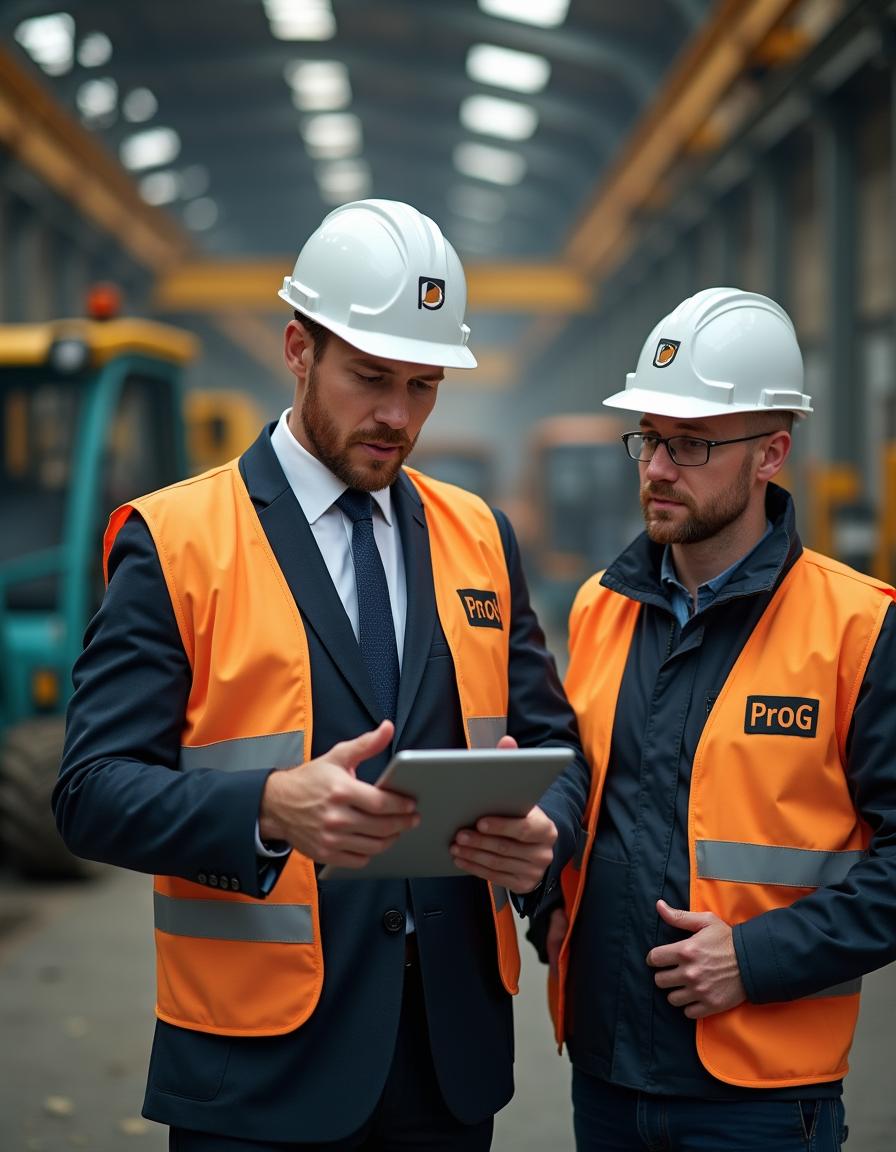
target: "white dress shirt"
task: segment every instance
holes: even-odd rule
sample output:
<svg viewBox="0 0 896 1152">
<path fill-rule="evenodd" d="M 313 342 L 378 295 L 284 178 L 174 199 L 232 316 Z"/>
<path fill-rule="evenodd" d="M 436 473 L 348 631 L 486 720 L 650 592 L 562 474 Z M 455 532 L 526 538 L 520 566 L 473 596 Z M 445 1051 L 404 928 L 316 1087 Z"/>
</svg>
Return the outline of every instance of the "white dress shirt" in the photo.
<svg viewBox="0 0 896 1152">
<path fill-rule="evenodd" d="M 358 604 L 351 544 L 352 522 L 334 503 L 348 487 L 295 439 L 287 423 L 291 409 L 287 409 L 281 416 L 271 438 L 273 450 L 309 524 L 334 585 L 351 623 L 356 639 L 359 635 Z M 383 562 L 388 587 L 400 667 L 402 661 L 407 599 L 405 573 L 400 537 L 392 513 L 390 488 L 372 492 L 374 537 Z M 256 851 L 262 857 L 275 857 L 286 853 L 268 848 L 262 842 L 256 824 Z"/>
<path fill-rule="evenodd" d="M 351 544 L 353 523 L 334 503 L 348 487 L 321 462 L 305 450 L 292 434 L 287 423 L 290 410 L 286 409 L 271 436 L 272 447 L 308 522 L 357 639 L 359 634 L 357 594 Z M 374 537 L 383 563 L 388 587 L 400 667 L 402 662 L 406 615 L 406 585 L 401 541 L 391 508 L 391 491 L 389 487 L 372 492 Z"/>
</svg>

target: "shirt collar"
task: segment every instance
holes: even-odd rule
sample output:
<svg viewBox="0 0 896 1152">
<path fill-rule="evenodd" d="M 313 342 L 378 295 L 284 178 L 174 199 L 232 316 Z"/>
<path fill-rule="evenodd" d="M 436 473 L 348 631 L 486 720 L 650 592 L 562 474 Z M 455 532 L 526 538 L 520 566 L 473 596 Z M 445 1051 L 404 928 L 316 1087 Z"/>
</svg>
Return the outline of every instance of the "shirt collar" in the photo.
<svg viewBox="0 0 896 1152">
<path fill-rule="evenodd" d="M 743 564 L 744 566 L 773 530 L 773 523 L 767 519 L 765 531 L 760 539 L 748 553 L 741 557 L 721 573 L 700 585 L 697 590 L 699 600 L 701 591 L 706 593 L 713 599 Z M 660 576 L 662 585 L 667 589 L 671 587 L 684 592 L 690 599 L 690 594 L 678 578 L 672 554 L 671 547 L 667 545 L 663 551 Z"/>
<path fill-rule="evenodd" d="M 282 414 L 271 436 L 272 447 L 276 456 L 309 524 L 314 524 L 323 514 L 329 510 L 348 486 L 330 471 L 323 463 L 305 449 L 295 438 L 288 425 L 288 419 L 291 409 L 286 409 Z M 391 489 L 387 487 L 370 493 L 388 526 L 392 527 Z"/>
</svg>

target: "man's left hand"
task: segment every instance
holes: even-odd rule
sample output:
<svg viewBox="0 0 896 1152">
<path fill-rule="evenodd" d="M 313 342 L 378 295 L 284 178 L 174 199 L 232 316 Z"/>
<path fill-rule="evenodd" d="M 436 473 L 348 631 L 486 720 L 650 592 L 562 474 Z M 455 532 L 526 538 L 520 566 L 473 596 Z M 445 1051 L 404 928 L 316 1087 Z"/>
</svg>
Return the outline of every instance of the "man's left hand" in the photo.
<svg viewBox="0 0 896 1152">
<path fill-rule="evenodd" d="M 523 818 L 489 816 L 481 818 L 474 828 L 459 831 L 450 849 L 456 865 L 468 873 L 522 895 L 536 888 L 553 860 L 553 847 L 558 835 L 554 822 L 537 805 Z M 498 741 L 497 748 L 513 749 L 518 746 L 514 737 L 506 736 Z"/>
<path fill-rule="evenodd" d="M 683 1009 L 685 1016 L 696 1019 L 726 1011 L 745 1001 L 746 995 L 740 974 L 730 926 L 713 913 L 675 909 L 660 899 L 657 909 L 662 919 L 673 928 L 692 933 L 689 939 L 651 949 L 646 958 L 647 966 L 657 970 L 654 977 L 657 988 L 670 990 L 667 998 L 670 1004 Z"/>
<path fill-rule="evenodd" d="M 471 874 L 522 895 L 536 888 L 553 860 L 553 847 L 558 835 L 554 822 L 536 805 L 525 818 L 485 817 L 477 822 L 475 829 L 461 829 L 450 848 L 457 867 Z"/>
</svg>

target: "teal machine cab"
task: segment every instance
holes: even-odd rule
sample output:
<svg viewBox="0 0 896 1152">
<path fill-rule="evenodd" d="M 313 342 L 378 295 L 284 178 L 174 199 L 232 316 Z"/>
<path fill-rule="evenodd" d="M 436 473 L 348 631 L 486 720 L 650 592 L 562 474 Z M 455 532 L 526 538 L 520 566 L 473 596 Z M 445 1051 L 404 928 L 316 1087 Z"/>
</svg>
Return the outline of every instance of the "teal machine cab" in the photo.
<svg viewBox="0 0 896 1152">
<path fill-rule="evenodd" d="M 65 708 L 71 692 L 70 669 L 81 648 L 84 630 L 102 595 L 101 541 L 109 513 L 123 501 L 186 476 L 182 390 L 183 367 L 198 350 L 193 335 L 144 319 L 122 319 L 57 321 L 31 325 L 0 325 L 0 858 L 27 876 L 79 876 L 88 866 L 68 854 L 56 830 L 48 804 L 61 757 Z"/>
</svg>

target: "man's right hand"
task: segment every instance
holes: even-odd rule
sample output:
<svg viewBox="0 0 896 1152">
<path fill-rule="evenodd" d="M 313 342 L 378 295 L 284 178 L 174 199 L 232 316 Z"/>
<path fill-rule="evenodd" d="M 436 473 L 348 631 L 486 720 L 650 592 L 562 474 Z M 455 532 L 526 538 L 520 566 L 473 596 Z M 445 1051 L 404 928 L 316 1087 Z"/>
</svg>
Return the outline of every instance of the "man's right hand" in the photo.
<svg viewBox="0 0 896 1152">
<path fill-rule="evenodd" d="M 415 802 L 411 799 L 358 780 L 355 776 L 357 765 L 387 749 L 394 735 L 394 724 L 384 720 L 378 728 L 350 740 L 337 743 L 329 752 L 300 766 L 270 773 L 263 790 L 259 814 L 259 832 L 264 841 L 281 840 L 316 862 L 347 868 L 361 869 L 372 858 L 388 849 L 401 834 L 419 823 Z"/>
<path fill-rule="evenodd" d="M 563 906 L 559 906 L 550 913 L 549 927 L 545 940 L 545 947 L 548 957 L 549 967 L 552 974 L 557 975 L 560 949 L 568 928 L 568 918 Z"/>
</svg>

